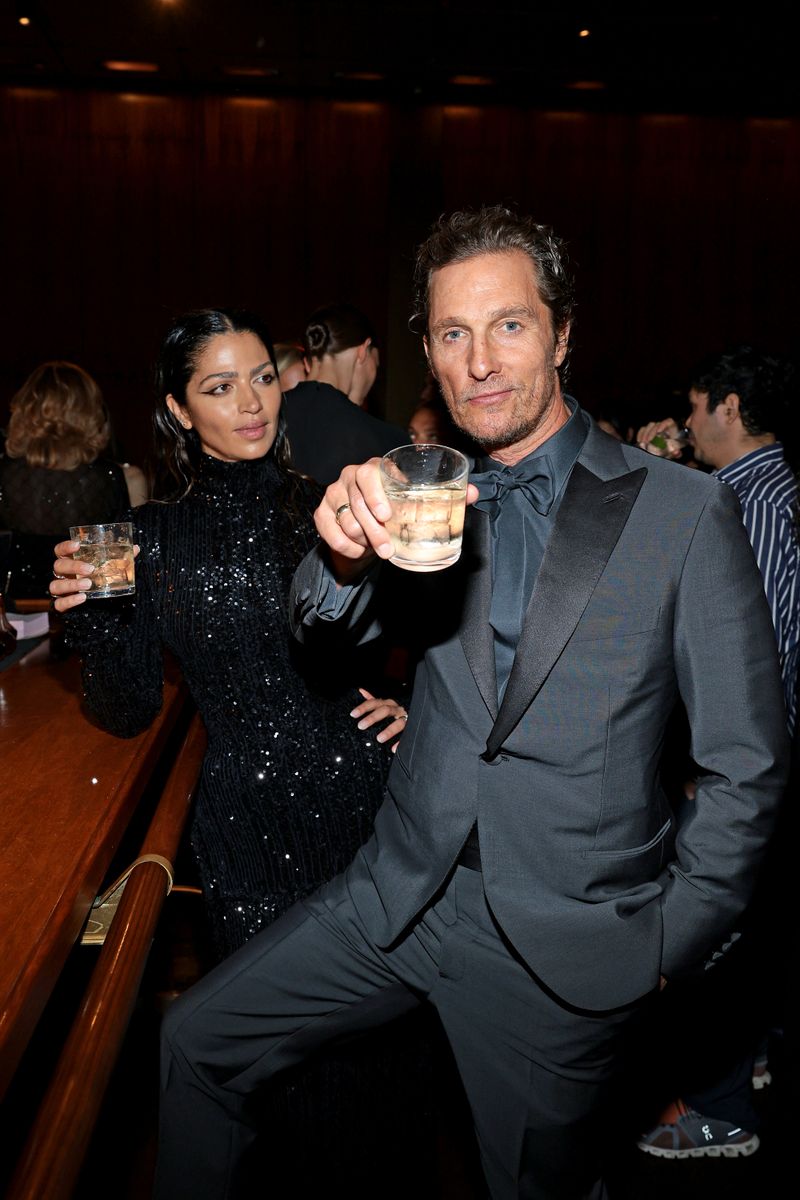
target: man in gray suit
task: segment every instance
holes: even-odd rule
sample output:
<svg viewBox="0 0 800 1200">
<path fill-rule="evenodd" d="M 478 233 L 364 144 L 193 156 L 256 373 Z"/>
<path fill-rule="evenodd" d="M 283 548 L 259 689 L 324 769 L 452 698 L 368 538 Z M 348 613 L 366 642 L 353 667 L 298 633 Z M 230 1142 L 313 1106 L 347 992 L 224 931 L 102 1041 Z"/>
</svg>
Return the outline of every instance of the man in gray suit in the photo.
<svg viewBox="0 0 800 1200">
<path fill-rule="evenodd" d="M 572 292 L 561 245 L 548 229 L 497 207 L 442 219 L 418 254 L 418 314 L 428 357 L 454 419 L 487 453 L 474 477 L 462 559 L 438 575 L 403 577 L 424 644 L 407 721 L 372 837 L 345 873 L 255 939 L 181 1000 L 167 1019 L 160 1196 L 230 1196 L 235 1162 L 251 1136 L 247 1118 L 251 1094 L 270 1077 L 332 1039 L 376 1024 L 424 998 L 435 1005 L 450 1040 L 473 1112 L 487 1182 L 493 1199 L 568 1200 L 603 1194 L 592 1146 L 592 1126 L 630 1020 L 659 986 L 696 966 L 729 934 L 749 896 L 784 782 L 787 748 L 775 643 L 758 571 L 730 489 L 608 438 L 562 390 L 559 374 L 568 350 Z M 403 574 L 381 563 L 393 553 L 384 525 L 389 513 L 374 461 L 348 469 L 328 489 L 316 517 L 324 545 L 305 560 L 295 580 L 292 604 L 299 636 L 310 645 L 377 635 L 385 587 L 395 593 Z M 658 775 L 666 721 L 679 700 L 686 706 L 700 779 L 692 820 L 676 830 Z"/>
</svg>

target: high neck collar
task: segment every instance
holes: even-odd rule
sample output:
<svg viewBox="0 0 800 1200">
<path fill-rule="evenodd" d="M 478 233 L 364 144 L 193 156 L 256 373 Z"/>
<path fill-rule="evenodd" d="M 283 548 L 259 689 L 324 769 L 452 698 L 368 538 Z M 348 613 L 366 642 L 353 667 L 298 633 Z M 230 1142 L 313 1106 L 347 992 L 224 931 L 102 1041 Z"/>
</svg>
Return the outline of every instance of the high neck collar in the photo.
<svg viewBox="0 0 800 1200">
<path fill-rule="evenodd" d="M 201 459 L 198 478 L 193 491 L 199 495 L 216 495 L 225 494 L 234 499 L 248 499 L 257 493 L 274 492 L 283 482 L 283 472 L 275 460 L 271 450 L 266 456 L 252 460 L 229 462 L 204 454 Z"/>
</svg>

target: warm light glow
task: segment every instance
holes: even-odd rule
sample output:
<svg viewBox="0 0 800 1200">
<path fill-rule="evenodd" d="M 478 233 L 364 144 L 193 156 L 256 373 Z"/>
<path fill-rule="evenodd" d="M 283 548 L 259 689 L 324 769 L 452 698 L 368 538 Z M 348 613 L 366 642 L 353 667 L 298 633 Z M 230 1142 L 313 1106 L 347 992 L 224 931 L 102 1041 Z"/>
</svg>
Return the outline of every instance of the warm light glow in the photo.
<svg viewBox="0 0 800 1200">
<path fill-rule="evenodd" d="M 272 99 L 259 97 L 227 97 L 225 102 L 238 107 L 253 108 L 272 108 L 276 107 L 276 101 Z"/>
<path fill-rule="evenodd" d="M 166 98 L 162 96 L 157 96 L 147 93 L 118 93 L 117 98 L 125 103 L 148 104 L 164 103 Z"/>
<path fill-rule="evenodd" d="M 494 80 L 490 77 L 471 75 L 455 75 L 448 80 L 452 84 L 462 86 L 485 86 L 493 84 Z"/>
<path fill-rule="evenodd" d="M 574 90 L 603 90 L 606 86 L 602 81 L 586 80 L 579 80 L 568 84 L 567 86 Z"/>
<path fill-rule="evenodd" d="M 457 106 L 447 105 L 443 107 L 443 112 L 446 118 L 459 120 L 466 119 L 478 119 L 482 114 L 482 109 L 477 107 L 469 106 Z"/>
<path fill-rule="evenodd" d="M 228 75 L 240 77 L 265 77 L 274 76 L 278 74 L 277 70 L 273 68 L 251 67 L 241 66 L 227 66 L 223 68 L 223 72 Z"/>
<path fill-rule="evenodd" d="M 113 71 L 144 73 L 154 73 L 160 69 L 156 63 L 114 60 L 110 60 L 103 63 L 106 69 Z"/>
<path fill-rule="evenodd" d="M 383 105 L 377 103 L 364 101 L 343 101 L 336 101 L 333 105 L 334 111 L 343 112 L 349 114 L 363 114 L 368 115 L 380 113 L 383 109 Z"/>
<path fill-rule="evenodd" d="M 362 71 L 364 72 L 337 72 L 337 78 L 356 81 L 382 81 L 386 76 L 375 72 Z"/>
<path fill-rule="evenodd" d="M 29 17 L 21 16 L 18 20 L 19 24 L 23 26 L 30 26 L 31 22 Z"/>
<path fill-rule="evenodd" d="M 579 31 L 579 36 L 582 38 L 586 38 L 590 36 L 590 29 L 583 29 Z"/>
</svg>

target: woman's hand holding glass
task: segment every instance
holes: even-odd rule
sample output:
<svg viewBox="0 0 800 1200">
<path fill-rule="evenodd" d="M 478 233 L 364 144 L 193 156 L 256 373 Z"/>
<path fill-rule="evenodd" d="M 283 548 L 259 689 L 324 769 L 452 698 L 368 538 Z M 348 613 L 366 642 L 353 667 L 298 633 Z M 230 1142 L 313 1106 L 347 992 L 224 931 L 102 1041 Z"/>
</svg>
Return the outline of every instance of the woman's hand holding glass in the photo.
<svg viewBox="0 0 800 1200">
<path fill-rule="evenodd" d="M 80 542 L 72 540 L 68 540 L 59 543 L 54 547 L 55 559 L 53 570 L 54 577 L 49 586 L 50 593 L 53 598 L 56 611 L 63 613 L 85 602 L 87 593 L 91 587 L 91 577 L 95 569 L 92 564 L 72 557 L 80 548 Z M 134 556 L 138 555 L 140 547 L 134 546 Z"/>
</svg>

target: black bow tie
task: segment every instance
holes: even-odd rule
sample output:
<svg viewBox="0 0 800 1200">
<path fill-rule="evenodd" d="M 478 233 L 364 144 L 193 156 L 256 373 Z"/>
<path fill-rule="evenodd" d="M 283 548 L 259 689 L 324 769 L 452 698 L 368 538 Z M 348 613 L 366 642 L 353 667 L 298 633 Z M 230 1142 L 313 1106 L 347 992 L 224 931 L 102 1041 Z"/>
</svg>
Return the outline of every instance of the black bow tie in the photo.
<svg viewBox="0 0 800 1200">
<path fill-rule="evenodd" d="M 478 487 L 479 497 L 473 506 L 486 512 L 494 519 L 498 514 L 506 497 L 511 490 L 519 489 L 540 514 L 548 515 L 555 497 L 555 487 L 551 457 L 545 454 L 522 462 L 512 467 L 500 467 L 474 473 L 470 477 L 470 482 Z"/>
</svg>

